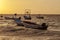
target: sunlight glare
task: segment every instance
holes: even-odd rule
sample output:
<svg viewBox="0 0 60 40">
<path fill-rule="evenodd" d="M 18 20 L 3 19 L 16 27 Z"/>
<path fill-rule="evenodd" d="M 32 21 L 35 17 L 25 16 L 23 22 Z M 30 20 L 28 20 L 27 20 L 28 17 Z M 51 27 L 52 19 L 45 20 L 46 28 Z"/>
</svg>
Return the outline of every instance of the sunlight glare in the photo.
<svg viewBox="0 0 60 40">
<path fill-rule="evenodd" d="M 0 11 L 3 10 L 4 6 L 4 0 L 0 0 Z"/>
<path fill-rule="evenodd" d="M 0 9 L 3 5 L 3 0 L 0 0 Z"/>
</svg>

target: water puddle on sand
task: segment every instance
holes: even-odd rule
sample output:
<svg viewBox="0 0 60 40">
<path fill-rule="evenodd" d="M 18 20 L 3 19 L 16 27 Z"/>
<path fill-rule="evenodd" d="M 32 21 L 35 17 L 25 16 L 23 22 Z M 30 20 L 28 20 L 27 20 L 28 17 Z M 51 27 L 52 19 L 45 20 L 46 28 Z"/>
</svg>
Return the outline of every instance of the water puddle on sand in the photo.
<svg viewBox="0 0 60 40">
<path fill-rule="evenodd" d="M 16 23 L 15 23 L 10 20 L 0 20 L 0 27 L 3 26 L 16 26 Z"/>
<path fill-rule="evenodd" d="M 0 26 L 7 26 L 8 24 L 9 23 L 1 22 L 0 21 Z"/>
<path fill-rule="evenodd" d="M 49 29 L 47 30 L 54 31 L 60 31 L 60 27 L 55 27 L 51 26 L 47 28 Z"/>
</svg>

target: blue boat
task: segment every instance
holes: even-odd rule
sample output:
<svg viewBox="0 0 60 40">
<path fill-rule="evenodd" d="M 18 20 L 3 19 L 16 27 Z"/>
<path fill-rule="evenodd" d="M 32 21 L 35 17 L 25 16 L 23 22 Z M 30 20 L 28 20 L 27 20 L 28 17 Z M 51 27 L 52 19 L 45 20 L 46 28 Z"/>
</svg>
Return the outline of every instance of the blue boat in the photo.
<svg viewBox="0 0 60 40">
<path fill-rule="evenodd" d="M 33 22 L 26 21 L 22 21 L 18 19 L 15 19 L 15 23 L 16 22 L 18 26 L 23 26 L 27 28 L 37 29 L 42 30 L 47 30 L 48 26 L 48 25 L 45 24 L 47 23 L 43 23 L 40 25 Z"/>
<path fill-rule="evenodd" d="M 5 17 L 6 20 L 10 20 L 15 19 L 10 17 Z"/>
<path fill-rule="evenodd" d="M 16 18 L 14 20 L 18 27 L 19 26 L 24 26 L 22 21 L 20 20 L 22 19 Z"/>
</svg>

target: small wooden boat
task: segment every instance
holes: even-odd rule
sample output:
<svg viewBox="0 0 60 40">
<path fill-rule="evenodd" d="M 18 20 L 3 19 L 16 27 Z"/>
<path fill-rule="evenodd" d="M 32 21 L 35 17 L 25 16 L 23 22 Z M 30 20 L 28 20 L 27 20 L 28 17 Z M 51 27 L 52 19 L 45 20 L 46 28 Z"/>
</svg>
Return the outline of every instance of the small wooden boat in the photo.
<svg viewBox="0 0 60 40">
<path fill-rule="evenodd" d="M 5 17 L 5 19 L 10 20 L 15 18 L 8 17 Z"/>
<path fill-rule="evenodd" d="M 38 19 L 44 19 L 44 17 L 37 16 Z"/>
<path fill-rule="evenodd" d="M 26 21 L 22 21 L 18 19 L 15 19 L 15 23 L 16 22 L 18 26 L 23 26 L 27 28 L 37 29 L 42 30 L 47 30 L 48 26 L 48 25 L 45 24 L 47 23 L 43 23 L 40 25 L 32 22 Z"/>
<path fill-rule="evenodd" d="M 44 17 L 40 15 L 38 15 L 37 18 L 40 19 L 44 19 Z"/>
<path fill-rule="evenodd" d="M 27 21 L 23 21 L 24 26 L 28 28 L 37 29 L 43 30 L 47 30 L 48 26 L 48 25 L 45 24 L 47 23 L 42 23 L 42 25 L 37 24 L 32 22 Z"/>
<path fill-rule="evenodd" d="M 31 16 L 27 15 L 26 16 L 25 14 L 24 19 L 28 20 L 31 20 Z"/>
<path fill-rule="evenodd" d="M 30 17 L 31 10 L 27 9 L 25 9 L 25 13 L 24 18 L 27 20 L 31 20 L 31 15 Z"/>
<path fill-rule="evenodd" d="M 5 17 L 5 19 L 9 20 L 20 19 L 21 19 L 21 17 L 17 18 L 11 17 Z"/>
</svg>

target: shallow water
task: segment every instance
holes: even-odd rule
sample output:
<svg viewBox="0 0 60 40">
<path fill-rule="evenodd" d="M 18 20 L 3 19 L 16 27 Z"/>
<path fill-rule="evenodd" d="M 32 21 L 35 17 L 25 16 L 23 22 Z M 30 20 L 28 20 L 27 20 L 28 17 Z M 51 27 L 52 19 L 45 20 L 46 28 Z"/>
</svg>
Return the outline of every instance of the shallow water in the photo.
<svg viewBox="0 0 60 40">
<path fill-rule="evenodd" d="M 58 15 L 43 15 L 44 19 L 37 19 L 35 14 L 33 17 L 32 15 L 32 20 L 27 20 L 25 21 L 30 21 L 34 22 L 38 24 L 41 24 L 45 22 L 45 24 L 46 22 L 48 26 L 49 24 L 48 30 L 43 31 L 43 30 L 32 29 L 30 28 L 26 28 L 22 26 L 17 26 L 17 24 L 13 21 L 15 20 L 5 20 L 3 17 L 3 20 L 0 20 L 0 39 L 3 40 L 8 40 L 8 39 L 11 40 L 41 40 L 39 39 L 44 40 L 60 40 L 60 16 Z M 23 17 L 23 14 L 22 16 L 20 15 L 16 16 L 19 17 L 19 16 L 23 18 L 20 20 L 23 20 L 21 21 L 25 20 Z M 11 30 L 16 30 L 17 31 L 9 31 Z M 12 17 L 12 15 L 8 15 L 11 17 Z M 6 16 L 5 14 L 4 18 Z M 15 29 L 20 29 L 18 30 Z M 6 37 L 7 39 L 5 39 Z M 0 19 L 1 19 L 1 18 L 0 17 Z M 2 38 L 1 39 L 1 37 L 2 37 Z M 19 38 L 20 37 L 22 38 Z M 52 37 L 53 37 L 53 38 L 52 39 Z M 9 39 L 9 38 L 10 38 L 11 39 Z"/>
</svg>

